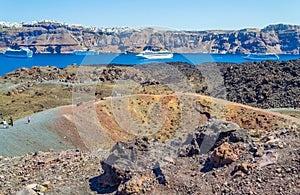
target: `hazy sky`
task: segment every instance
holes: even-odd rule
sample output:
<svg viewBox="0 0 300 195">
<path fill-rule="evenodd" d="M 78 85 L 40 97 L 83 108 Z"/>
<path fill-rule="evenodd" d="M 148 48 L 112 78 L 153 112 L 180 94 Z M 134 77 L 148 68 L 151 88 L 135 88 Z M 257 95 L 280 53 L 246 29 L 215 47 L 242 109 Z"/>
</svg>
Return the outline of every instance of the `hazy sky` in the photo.
<svg viewBox="0 0 300 195">
<path fill-rule="evenodd" d="M 28 22 L 36 20 L 50 19 L 73 24 L 80 24 L 89 26 L 106 27 L 118 27 L 122 26 L 137 27 L 150 26 L 183 30 L 232 29 L 239 29 L 249 27 L 253 27 L 262 28 L 269 24 L 283 23 L 294 24 L 300 24 L 300 0 L 203 0 L 26 0 L 0 0 L 0 21 L 23 22 Z"/>
</svg>

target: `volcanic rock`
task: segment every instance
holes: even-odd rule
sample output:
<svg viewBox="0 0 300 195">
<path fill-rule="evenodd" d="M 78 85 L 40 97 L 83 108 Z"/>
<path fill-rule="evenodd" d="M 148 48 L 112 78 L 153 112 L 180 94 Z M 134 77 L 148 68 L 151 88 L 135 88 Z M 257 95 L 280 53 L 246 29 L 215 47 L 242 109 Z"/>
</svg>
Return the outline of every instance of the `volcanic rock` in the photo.
<svg viewBox="0 0 300 195">
<path fill-rule="evenodd" d="M 240 128 L 237 124 L 230 122 L 222 120 L 215 119 L 211 119 L 206 122 L 202 124 L 198 127 L 189 135 L 187 140 L 185 141 L 185 145 L 181 148 L 180 155 L 183 156 L 190 156 L 200 154 L 204 154 L 208 152 L 218 146 L 219 146 L 226 141 L 234 143 L 237 142 L 249 142 L 251 139 L 247 132 L 243 129 Z"/>
<path fill-rule="evenodd" d="M 235 148 L 231 146 L 228 142 L 226 142 L 214 149 L 214 151 L 211 156 L 210 158 L 210 162 L 211 162 L 213 166 L 217 167 L 226 165 L 236 161 L 239 158 L 240 152 L 239 148 L 235 147 Z"/>
</svg>

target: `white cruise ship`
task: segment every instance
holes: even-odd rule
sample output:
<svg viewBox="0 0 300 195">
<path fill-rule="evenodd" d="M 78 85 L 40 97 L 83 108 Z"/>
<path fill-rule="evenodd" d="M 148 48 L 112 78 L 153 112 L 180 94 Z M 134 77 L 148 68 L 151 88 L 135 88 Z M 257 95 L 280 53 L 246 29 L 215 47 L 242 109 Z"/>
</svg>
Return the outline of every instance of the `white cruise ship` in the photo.
<svg viewBox="0 0 300 195">
<path fill-rule="evenodd" d="M 4 52 L 4 55 L 8 57 L 24 58 L 31 58 L 33 56 L 33 52 L 28 48 L 13 49 L 9 48 Z"/>
<path fill-rule="evenodd" d="M 173 53 L 170 52 L 166 50 L 162 50 L 162 49 L 155 51 L 157 50 L 154 50 L 150 47 L 145 47 L 143 51 L 136 55 L 138 57 L 146 59 L 168 59 L 173 58 Z"/>
</svg>

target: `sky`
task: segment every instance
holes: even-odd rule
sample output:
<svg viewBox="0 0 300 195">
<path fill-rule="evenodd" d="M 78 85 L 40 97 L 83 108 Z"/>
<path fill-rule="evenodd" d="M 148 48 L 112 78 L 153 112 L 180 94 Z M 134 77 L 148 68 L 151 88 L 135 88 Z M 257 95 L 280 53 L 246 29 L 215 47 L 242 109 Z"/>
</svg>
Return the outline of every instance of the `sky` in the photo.
<svg viewBox="0 0 300 195">
<path fill-rule="evenodd" d="M 71 24 L 79 24 L 87 26 L 104 27 L 155 27 L 176 30 L 234 30 L 246 28 L 262 28 L 270 24 L 277 24 L 279 23 L 300 25 L 300 0 L 198 0 L 26 0 L 0 0 L 0 21 L 13 22 L 26 22 L 46 20 L 54 20 Z"/>
</svg>

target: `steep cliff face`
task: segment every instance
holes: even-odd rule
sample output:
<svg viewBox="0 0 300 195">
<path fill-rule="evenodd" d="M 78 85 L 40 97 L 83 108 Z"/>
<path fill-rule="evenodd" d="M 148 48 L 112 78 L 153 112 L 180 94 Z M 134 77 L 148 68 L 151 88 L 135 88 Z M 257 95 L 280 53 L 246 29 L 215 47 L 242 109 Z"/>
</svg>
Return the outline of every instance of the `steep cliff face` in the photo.
<svg viewBox="0 0 300 195">
<path fill-rule="evenodd" d="M 125 48 L 129 48 L 133 51 L 137 48 L 142 48 L 147 45 L 153 45 L 170 49 L 174 52 L 190 52 L 213 53 L 219 53 L 223 54 L 227 53 L 238 54 L 244 53 L 265 52 L 299 54 L 300 50 L 300 26 L 285 25 L 279 24 L 281 25 L 270 25 L 263 29 L 245 29 L 234 31 L 222 31 L 218 30 L 212 31 L 160 31 L 150 28 L 137 31 L 133 30 L 129 32 L 116 34 L 105 37 L 100 43 L 104 49 L 113 45 L 122 45 L 121 51 Z"/>
<path fill-rule="evenodd" d="M 184 52 L 219 53 L 223 54 L 228 53 L 237 54 L 259 52 L 268 52 L 290 54 L 300 54 L 300 25 L 288 25 L 282 24 L 274 25 L 270 25 L 262 29 L 244 29 L 233 31 L 212 30 L 206 31 L 177 31 L 159 30 L 151 28 L 139 29 L 126 28 L 128 29 L 117 28 L 112 31 L 102 30 L 75 26 L 65 25 L 58 23 L 39 23 L 34 25 L 24 25 L 20 28 L 4 28 L 0 26 L 0 50 L 4 50 L 13 43 L 23 46 L 28 46 L 33 50 L 39 52 L 46 52 L 57 53 L 71 51 L 77 49 L 85 49 L 92 48 L 101 52 L 123 52 L 127 51 L 138 52 L 147 45 L 151 45 L 166 48 L 174 52 Z"/>
<path fill-rule="evenodd" d="M 32 25 L 24 25 L 20 28 L 10 28 L 0 27 L 0 50 L 4 50 L 13 44 L 16 44 L 20 46 L 27 46 L 35 52 L 59 53 L 71 51 L 78 49 L 84 49 L 89 48 L 97 44 L 97 40 L 98 42 L 102 36 L 98 33 L 88 28 L 78 27 L 79 26 L 73 27 L 70 25 L 66 25 L 58 23 L 41 23 L 36 24 Z"/>
</svg>

